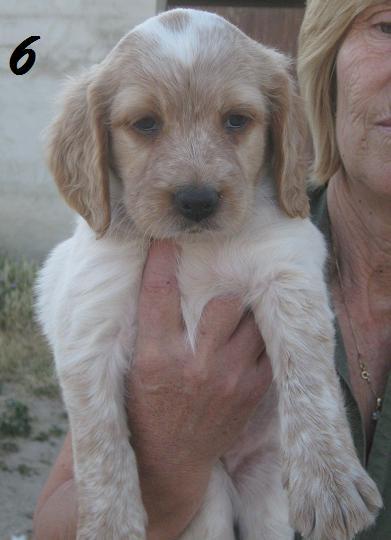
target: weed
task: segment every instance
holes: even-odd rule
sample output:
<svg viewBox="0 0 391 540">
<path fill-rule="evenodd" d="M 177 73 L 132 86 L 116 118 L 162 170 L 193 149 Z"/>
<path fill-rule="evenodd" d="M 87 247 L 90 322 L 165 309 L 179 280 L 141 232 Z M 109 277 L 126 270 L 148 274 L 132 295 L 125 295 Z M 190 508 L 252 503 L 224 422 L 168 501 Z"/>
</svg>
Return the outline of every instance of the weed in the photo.
<svg viewBox="0 0 391 540">
<path fill-rule="evenodd" d="M 34 281 L 37 268 L 35 263 L 24 260 L 20 262 L 15 262 L 5 256 L 0 256 L 0 330 L 25 331 L 26 327 L 30 327 L 33 321 L 33 311 L 32 286 Z"/>
<path fill-rule="evenodd" d="M 49 434 L 54 437 L 58 438 L 64 435 L 64 430 L 59 427 L 60 426 L 52 425 L 50 429 L 49 430 Z"/>
<path fill-rule="evenodd" d="M 37 471 L 33 468 L 29 466 L 24 464 L 21 464 L 16 467 L 16 470 L 23 476 L 31 477 L 32 475 L 37 474 Z"/>
<path fill-rule="evenodd" d="M 54 378 L 51 354 L 34 318 L 33 299 L 33 286 L 38 268 L 36 263 L 27 261 L 15 261 L 4 255 L 0 255 L 0 370 L 2 382 L 15 384 L 39 396 L 58 398 L 59 394 L 58 386 Z"/>
<path fill-rule="evenodd" d="M 0 460 L 0 471 L 3 472 L 11 472 L 11 471 L 4 461 Z"/>
<path fill-rule="evenodd" d="M 0 437 L 14 437 L 18 436 L 27 437 L 31 434 L 31 416 L 30 418 L 28 407 L 20 401 L 12 399 L 5 400 L 4 410 L 0 413 Z"/>
<path fill-rule="evenodd" d="M 4 441 L 0 443 L 0 451 L 4 452 L 5 453 L 14 453 L 19 451 L 19 448 L 17 444 L 13 442 L 9 441 Z"/>
<path fill-rule="evenodd" d="M 41 431 L 35 436 L 33 438 L 34 441 L 43 442 L 45 442 L 49 440 L 49 435 L 47 432 Z"/>
</svg>

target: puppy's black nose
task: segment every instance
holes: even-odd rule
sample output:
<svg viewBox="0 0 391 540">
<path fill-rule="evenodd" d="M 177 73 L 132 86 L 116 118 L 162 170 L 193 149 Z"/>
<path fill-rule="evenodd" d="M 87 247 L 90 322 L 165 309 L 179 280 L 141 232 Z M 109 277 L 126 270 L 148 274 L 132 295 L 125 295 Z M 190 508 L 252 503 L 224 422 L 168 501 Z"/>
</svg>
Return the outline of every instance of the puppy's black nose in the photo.
<svg viewBox="0 0 391 540">
<path fill-rule="evenodd" d="M 208 186 L 186 186 L 188 187 L 181 188 L 174 193 L 174 205 L 184 217 L 193 221 L 199 222 L 215 213 L 219 200 L 219 195 L 217 191 Z"/>
</svg>

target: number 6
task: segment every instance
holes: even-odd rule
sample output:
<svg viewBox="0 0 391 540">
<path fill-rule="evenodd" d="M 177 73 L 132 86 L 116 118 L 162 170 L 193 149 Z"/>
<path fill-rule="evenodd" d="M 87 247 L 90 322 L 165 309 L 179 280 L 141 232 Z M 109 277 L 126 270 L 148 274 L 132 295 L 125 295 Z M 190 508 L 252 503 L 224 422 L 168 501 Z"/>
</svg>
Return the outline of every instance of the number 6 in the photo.
<svg viewBox="0 0 391 540">
<path fill-rule="evenodd" d="M 30 36 L 17 46 L 11 55 L 9 64 L 12 71 L 15 75 L 22 75 L 28 72 L 34 64 L 36 56 L 35 51 L 26 47 L 41 38 L 38 36 Z M 22 66 L 18 68 L 17 64 L 20 60 L 25 54 L 29 55 L 26 61 Z"/>
</svg>

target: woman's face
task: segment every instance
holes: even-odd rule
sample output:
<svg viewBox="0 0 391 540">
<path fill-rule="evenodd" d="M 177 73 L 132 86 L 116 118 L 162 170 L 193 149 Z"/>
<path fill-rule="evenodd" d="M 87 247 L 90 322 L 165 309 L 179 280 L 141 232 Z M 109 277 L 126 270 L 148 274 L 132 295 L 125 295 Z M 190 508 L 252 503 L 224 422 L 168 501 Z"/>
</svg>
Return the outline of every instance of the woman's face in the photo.
<svg viewBox="0 0 391 540">
<path fill-rule="evenodd" d="M 338 146 L 347 176 L 352 180 L 364 182 L 368 188 L 380 195 L 391 197 L 391 1 L 386 1 L 366 10 L 356 18 L 340 48 L 337 58 L 336 70 L 337 78 L 337 118 L 336 125 Z"/>
</svg>

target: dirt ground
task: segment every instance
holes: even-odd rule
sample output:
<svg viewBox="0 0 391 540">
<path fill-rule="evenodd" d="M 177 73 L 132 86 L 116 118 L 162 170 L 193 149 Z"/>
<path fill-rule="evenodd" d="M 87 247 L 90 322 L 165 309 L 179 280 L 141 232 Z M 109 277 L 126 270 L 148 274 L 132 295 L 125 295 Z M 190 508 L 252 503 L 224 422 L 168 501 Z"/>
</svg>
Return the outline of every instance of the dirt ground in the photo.
<svg viewBox="0 0 391 540">
<path fill-rule="evenodd" d="M 0 435 L 0 540 L 30 540 L 32 531 L 32 518 L 36 500 L 62 444 L 67 428 L 67 420 L 63 405 L 59 399 L 31 395 L 12 384 L 2 384 L 0 394 L 0 412 L 8 400 L 12 399 L 24 404 L 28 409 L 28 413 L 31 418 L 31 432 L 28 437 Z"/>
</svg>

